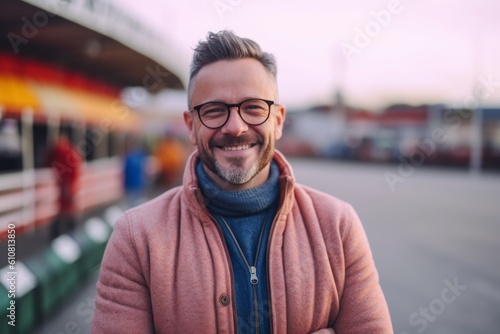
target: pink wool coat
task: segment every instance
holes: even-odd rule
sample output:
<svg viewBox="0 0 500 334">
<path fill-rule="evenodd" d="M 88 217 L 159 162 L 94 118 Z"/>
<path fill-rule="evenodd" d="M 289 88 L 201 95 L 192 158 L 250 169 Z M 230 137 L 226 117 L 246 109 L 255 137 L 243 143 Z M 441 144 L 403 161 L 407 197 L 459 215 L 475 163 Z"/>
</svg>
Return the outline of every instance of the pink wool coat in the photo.
<svg viewBox="0 0 500 334">
<path fill-rule="evenodd" d="M 196 151 L 189 159 L 185 172 L 182 186 L 172 189 L 151 201 L 128 211 L 117 222 L 104 254 L 97 289 L 98 293 L 91 333 L 235 333 L 237 329 L 232 269 L 228 252 L 218 225 L 208 212 L 198 185 L 195 170 L 197 155 Z M 274 158 L 280 168 L 280 205 L 273 223 L 267 248 L 267 258 L 270 302 L 268 306 L 272 333 L 309 333 L 316 332 L 344 334 L 393 333 L 386 301 L 379 284 L 378 276 L 366 236 L 358 217 L 350 205 L 329 195 L 295 183 L 291 167 L 280 153 L 276 152 Z"/>
</svg>

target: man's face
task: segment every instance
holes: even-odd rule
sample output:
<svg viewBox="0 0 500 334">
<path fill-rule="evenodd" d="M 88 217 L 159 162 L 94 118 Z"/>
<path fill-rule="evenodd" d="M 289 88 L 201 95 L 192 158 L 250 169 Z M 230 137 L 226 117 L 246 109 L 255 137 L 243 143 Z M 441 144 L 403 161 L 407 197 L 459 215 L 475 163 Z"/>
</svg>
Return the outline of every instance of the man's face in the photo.
<svg viewBox="0 0 500 334">
<path fill-rule="evenodd" d="M 196 111 L 184 113 L 184 118 L 189 131 L 191 143 L 197 146 L 202 161 L 205 169 L 210 176 L 222 189 L 231 190 L 238 190 L 251 188 L 266 182 L 269 172 L 269 164 L 274 153 L 275 141 L 281 137 L 285 111 L 284 105 L 272 105 L 269 120 L 258 126 L 247 125 L 240 117 L 235 107 L 231 108 L 229 120 L 219 129 L 209 129 L 202 124 Z M 277 101 L 276 83 L 260 62 L 250 58 L 236 60 L 226 61 L 218 61 L 205 66 L 198 73 L 195 79 L 190 102 L 194 106 L 204 103 L 214 101 L 234 104 L 250 98 L 256 98 Z"/>
</svg>

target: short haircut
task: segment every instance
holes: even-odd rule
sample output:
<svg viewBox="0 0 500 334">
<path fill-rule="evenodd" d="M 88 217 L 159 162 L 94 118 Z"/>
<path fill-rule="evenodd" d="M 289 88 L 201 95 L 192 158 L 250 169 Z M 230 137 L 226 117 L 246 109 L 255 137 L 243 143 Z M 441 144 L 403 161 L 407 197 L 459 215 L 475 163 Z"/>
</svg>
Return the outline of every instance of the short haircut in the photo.
<svg viewBox="0 0 500 334">
<path fill-rule="evenodd" d="M 222 30 L 217 33 L 209 32 L 205 41 L 200 41 L 195 49 L 190 69 L 190 74 L 188 88 L 188 104 L 190 104 L 191 97 L 193 88 L 193 84 L 198 73 L 204 66 L 222 60 L 234 60 L 246 58 L 251 58 L 259 61 L 272 76 L 276 82 L 277 74 L 277 67 L 275 57 L 271 54 L 263 51 L 257 43 L 250 39 L 237 36 L 232 31 Z"/>
</svg>

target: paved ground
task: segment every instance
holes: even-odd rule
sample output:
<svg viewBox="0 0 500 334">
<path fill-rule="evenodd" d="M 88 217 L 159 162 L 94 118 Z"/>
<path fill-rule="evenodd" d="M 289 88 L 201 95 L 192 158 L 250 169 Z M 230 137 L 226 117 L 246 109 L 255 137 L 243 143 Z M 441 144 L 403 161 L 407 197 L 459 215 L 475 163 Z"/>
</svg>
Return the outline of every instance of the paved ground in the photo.
<svg viewBox="0 0 500 334">
<path fill-rule="evenodd" d="M 35 329 L 34 334 L 81 334 L 90 333 L 91 324 L 95 306 L 94 302 L 95 302 L 96 291 L 95 287 L 98 277 L 98 271 L 96 271 L 90 275 L 90 276 L 75 294 L 72 295 L 71 299 L 61 305 L 58 311 L 54 313 L 51 317 L 37 328 Z"/>
<path fill-rule="evenodd" d="M 400 176 L 397 165 L 363 165 L 323 161 L 293 160 L 294 170 L 298 180 L 348 201 L 355 207 L 362 220 L 369 239 L 392 316 L 395 334 L 418 333 L 449 334 L 500 334 L 500 174 L 473 176 L 464 171 L 426 168 L 415 168 L 410 176 L 408 170 L 401 169 L 404 181 L 396 183 L 392 190 L 385 178 L 387 172 Z"/>
<path fill-rule="evenodd" d="M 413 170 L 398 169 L 398 165 L 367 165 L 317 160 L 293 159 L 292 163 L 298 180 L 350 202 L 358 212 L 367 232 L 391 313 L 396 334 L 430 333 L 435 334 L 500 334 L 500 174 L 473 176 L 465 171 L 417 167 Z M 89 333 L 90 321 L 95 293 L 96 273 L 69 302 L 61 307 L 61 311 L 35 332 L 36 334 Z M 397 181 L 392 189 L 386 179 L 387 171 L 390 178 Z"/>
</svg>

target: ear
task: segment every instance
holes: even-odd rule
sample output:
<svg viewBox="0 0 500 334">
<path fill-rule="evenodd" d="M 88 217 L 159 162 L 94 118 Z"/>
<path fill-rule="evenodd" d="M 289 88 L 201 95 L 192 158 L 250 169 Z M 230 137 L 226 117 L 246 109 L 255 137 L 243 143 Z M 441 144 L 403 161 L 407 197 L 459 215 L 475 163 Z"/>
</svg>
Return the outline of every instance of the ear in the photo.
<svg viewBox="0 0 500 334">
<path fill-rule="evenodd" d="M 193 112 L 185 111 L 183 114 L 185 124 L 186 124 L 189 134 L 189 138 L 192 145 L 196 145 L 196 138 L 194 128 Z"/>
<path fill-rule="evenodd" d="M 277 140 L 281 138 L 286 115 L 286 106 L 280 104 L 276 106 L 276 112 L 275 116 L 276 118 L 275 135 L 275 139 Z"/>
</svg>

